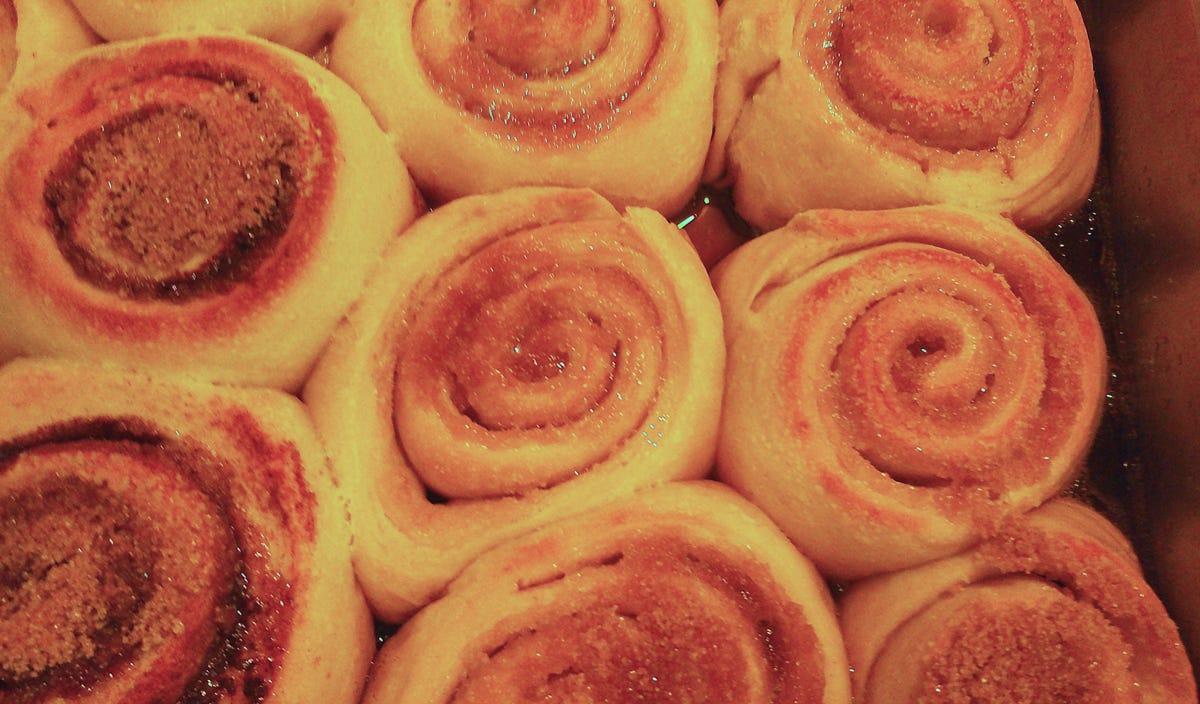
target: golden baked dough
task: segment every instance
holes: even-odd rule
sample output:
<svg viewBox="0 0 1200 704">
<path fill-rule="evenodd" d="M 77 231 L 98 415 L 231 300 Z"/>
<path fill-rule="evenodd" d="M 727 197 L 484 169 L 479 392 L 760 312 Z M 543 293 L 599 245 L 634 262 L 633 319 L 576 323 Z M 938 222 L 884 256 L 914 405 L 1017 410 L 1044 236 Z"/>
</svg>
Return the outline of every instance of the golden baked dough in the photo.
<svg viewBox="0 0 1200 704">
<path fill-rule="evenodd" d="M 1022 227 L 1038 227 L 1056 221 L 1082 204 L 1092 186 L 1098 163 L 1100 134 L 1097 93 L 1088 38 L 1075 0 L 860 0 L 726 0 L 721 9 L 722 58 L 718 78 L 715 131 L 705 178 L 731 181 L 738 212 L 763 229 L 777 228 L 799 211 L 816 208 L 879 209 L 938 203 L 958 204 L 1011 217 Z"/>
<path fill-rule="evenodd" d="M 20 82 L 40 65 L 56 60 L 99 42 L 68 0 L 0 0 L 0 94 L 8 89 L 10 82 Z M 0 113 L 0 128 L 5 125 L 5 117 Z"/>
<path fill-rule="evenodd" d="M 18 52 L 16 34 L 17 26 L 17 15 L 12 0 L 3 0 L 0 4 L 0 88 L 6 87 L 16 69 Z"/>
<path fill-rule="evenodd" d="M 610 2 L 579 0 L 552 3 L 409 0 L 368 0 L 359 3 L 331 47 L 331 68 L 359 90 L 386 128 L 394 133 L 418 184 L 434 202 L 521 185 L 589 186 L 619 206 L 648 206 L 670 215 L 682 207 L 696 190 L 711 133 L 717 49 L 717 9 L 713 0 L 617 0 Z"/>
<path fill-rule="evenodd" d="M 353 577 L 344 502 L 332 483 L 324 453 L 302 404 L 279 391 L 230 389 L 195 383 L 162 382 L 142 374 L 120 373 L 80 362 L 17 360 L 0 369 L 0 584 L 0 673 L 5 701 L 140 702 L 188 701 L 278 704 L 353 704 L 358 701 L 375 643 L 369 609 Z"/>
<path fill-rule="evenodd" d="M 845 654 L 828 590 L 818 573 L 761 512 L 718 483 L 679 482 L 657 487 L 543 529 L 485 553 L 448 587 L 447 594 L 414 617 L 381 648 L 363 701 L 367 704 L 430 704 L 508 701 L 667 702 L 848 704 L 850 698 Z"/>
<path fill-rule="evenodd" d="M 1196 685 L 1176 627 L 1142 575 L 1131 546 L 1119 530 L 1097 512 L 1071 499 L 1056 499 L 1010 525 L 998 535 L 969 552 L 909 570 L 868 579 L 851 586 L 838 602 L 851 666 L 855 701 L 864 704 L 984 702 L 1033 702 L 1196 703 Z"/>
<path fill-rule="evenodd" d="M 303 52 L 313 52 L 336 30 L 349 4 L 340 0 L 70 0 L 95 30 L 107 40 L 135 39 L 173 32 L 245 32 Z"/>
<path fill-rule="evenodd" d="M 17 125 L 0 139 L 0 240 L 0 334 L 21 352 L 99 359 L 224 381 L 296 389 L 387 244 L 415 217 L 417 195 L 393 146 L 351 89 L 305 56 L 254 38 L 223 36 L 181 36 L 105 44 L 82 53 L 53 76 L 7 96 L 1 108 Z"/>
<path fill-rule="evenodd" d="M 724 416 L 718 453 L 718 474 L 764 508 L 828 576 L 845 579 L 917 564 L 964 548 L 1009 515 L 1026 511 L 1047 500 L 1079 475 L 1103 411 L 1108 369 L 1102 330 L 1088 297 L 1038 242 L 1003 219 L 945 206 L 927 206 L 889 211 L 811 211 L 737 249 L 713 273 L 724 314 L 729 352 Z"/>
<path fill-rule="evenodd" d="M 622 214 L 591 190 L 522 188 L 456 200 L 420 219 L 390 247 L 363 296 L 340 327 L 303 390 L 349 498 L 358 575 L 380 619 L 397 621 L 430 599 L 472 558 L 501 540 L 648 485 L 704 475 L 712 466 L 719 414 L 724 356 L 720 310 L 699 258 L 679 230 L 651 210 L 632 208 Z"/>
</svg>

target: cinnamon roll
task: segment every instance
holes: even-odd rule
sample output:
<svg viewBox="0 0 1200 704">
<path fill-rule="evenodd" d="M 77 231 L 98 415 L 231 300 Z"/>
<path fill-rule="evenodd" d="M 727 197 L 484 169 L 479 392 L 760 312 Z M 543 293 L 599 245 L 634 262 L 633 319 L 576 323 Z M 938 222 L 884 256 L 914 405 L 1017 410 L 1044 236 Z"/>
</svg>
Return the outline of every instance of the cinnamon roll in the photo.
<svg viewBox="0 0 1200 704">
<path fill-rule="evenodd" d="M 739 213 L 763 229 L 777 228 L 798 211 L 817 208 L 882 209 L 925 204 L 957 204 L 1009 216 L 1025 229 L 1051 224 L 1079 206 L 1090 191 L 1098 165 L 1100 135 L 1098 101 L 1089 42 L 1076 1 L 981 0 L 727 0 L 721 8 L 722 63 L 719 69 L 715 132 L 705 178 L 731 182 Z"/>
<path fill-rule="evenodd" d="M 1058 493 L 1078 475 L 1102 414 L 1107 372 L 1106 347 L 1096 313 L 1084 292 L 1037 241 L 1002 219 L 939 205 L 888 211 L 811 211 L 735 250 L 713 273 L 725 318 L 729 355 L 718 474 L 764 508 L 828 575 L 844 580 L 909 566 L 961 550 L 1010 516 L 1029 510 Z"/>
<path fill-rule="evenodd" d="M 336 30 L 345 12 L 346 3 L 333 0 L 175 0 L 70 0 L 93 28 L 107 40 L 134 39 L 174 32 L 245 32 L 303 52 L 315 51 Z"/>
<path fill-rule="evenodd" d="M 392 144 L 351 89 L 306 57 L 259 40 L 229 36 L 177 37 L 107 44 L 85 52 L 50 78 L 8 96 L 16 127 L 0 143 L 0 239 L 0 327 L 24 353 L 73 356 L 185 373 L 217 381 L 296 388 L 360 288 L 380 252 L 416 214 L 416 193 Z"/>
<path fill-rule="evenodd" d="M 332 44 L 331 68 L 359 90 L 387 128 L 396 134 L 404 157 L 423 192 L 435 202 L 522 185 L 591 187 L 618 205 L 649 206 L 669 215 L 683 206 L 696 190 L 711 132 L 717 46 L 717 9 L 713 0 L 569 0 L 551 3 L 408 0 L 360 2 Z"/>
<path fill-rule="evenodd" d="M 869 579 L 852 585 L 839 601 L 843 631 L 850 660 L 855 701 L 863 704 L 972 701 L 1125 702 L 1196 703 L 1196 683 L 1174 623 L 1143 577 L 1129 543 L 1102 515 L 1076 501 L 1060 498 L 1036 510 L 972 551 L 913 569 Z"/>
<path fill-rule="evenodd" d="M 17 360 L 0 369 L 0 632 L 0 700 L 16 702 L 358 702 L 375 644 L 369 610 L 353 578 L 344 503 L 335 491 L 321 447 L 304 409 L 296 400 L 277 391 L 220 388 L 196 383 L 168 383 L 76 362 Z"/>
<path fill-rule="evenodd" d="M 421 218 L 392 245 L 364 294 L 335 334 L 303 391 L 350 499 L 358 575 L 380 619 L 396 622 L 435 595 L 470 559 L 502 540 L 648 485 L 706 474 L 712 465 L 719 414 L 724 353 L 719 307 L 698 256 L 678 229 L 652 210 L 633 208 L 622 214 L 591 190 L 523 188 L 456 200 Z"/>
<path fill-rule="evenodd" d="M 380 704 L 494 701 L 699 702 L 801 702 L 849 704 L 849 687 L 843 646 L 827 588 L 815 570 L 762 514 L 720 484 L 684 482 L 663 486 L 552 526 L 484 554 L 450 585 L 446 595 L 417 614 L 382 648 L 373 668 L 364 703 Z"/>
</svg>

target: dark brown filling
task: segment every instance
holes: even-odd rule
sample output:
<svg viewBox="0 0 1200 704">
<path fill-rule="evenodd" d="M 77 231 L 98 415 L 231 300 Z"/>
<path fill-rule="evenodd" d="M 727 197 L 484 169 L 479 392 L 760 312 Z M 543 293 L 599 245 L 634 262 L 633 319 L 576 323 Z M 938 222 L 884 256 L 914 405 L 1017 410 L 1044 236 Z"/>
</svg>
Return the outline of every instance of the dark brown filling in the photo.
<svg viewBox="0 0 1200 704">
<path fill-rule="evenodd" d="M 99 287 L 139 299 L 178 299 L 226 290 L 228 286 L 249 276 L 271 251 L 289 225 L 295 200 L 309 169 L 304 157 L 311 149 L 302 143 L 305 133 L 296 114 L 274 91 L 248 81 L 214 80 L 204 82 L 212 88 L 189 98 L 188 104 L 150 103 L 79 137 L 51 173 L 45 188 L 45 200 L 58 246 L 79 276 Z"/>
<path fill-rule="evenodd" d="M 137 631 L 135 618 L 155 589 L 156 544 L 125 503 L 98 485 L 70 477 L 60 477 L 0 499 L 0 521 L 5 528 L 0 534 L 0 692 L 16 701 L 32 701 L 42 692 L 53 688 L 65 694 L 86 689 L 119 664 L 127 660 L 140 642 L 155 636 Z"/>
<path fill-rule="evenodd" d="M 276 641 L 288 637 L 290 598 L 286 584 L 262 594 L 254 593 L 255 571 L 243 558 L 237 514 L 230 506 L 211 457 L 181 441 L 171 441 L 136 422 L 113 418 L 77 422 L 46 428 L 30 436 L 0 444 L 0 477 L 21 465 L 36 478 L 23 480 L 22 488 L 0 496 L 0 701 L 22 704 L 78 696 L 117 678 L 135 676 L 136 701 L 173 701 L 195 704 L 223 701 L 240 690 L 252 702 L 261 702 L 270 693 L 274 675 L 283 654 Z M 108 481 L 80 476 L 74 469 L 99 452 L 129 457 L 129 462 L 179 475 L 156 489 L 139 485 L 136 473 Z M 125 491 L 153 492 L 135 502 L 121 494 Z M 169 534 L 165 523 L 203 535 Z M 163 506 L 161 516 L 146 511 L 146 506 Z M 191 517 L 174 520 L 182 509 Z"/>
</svg>

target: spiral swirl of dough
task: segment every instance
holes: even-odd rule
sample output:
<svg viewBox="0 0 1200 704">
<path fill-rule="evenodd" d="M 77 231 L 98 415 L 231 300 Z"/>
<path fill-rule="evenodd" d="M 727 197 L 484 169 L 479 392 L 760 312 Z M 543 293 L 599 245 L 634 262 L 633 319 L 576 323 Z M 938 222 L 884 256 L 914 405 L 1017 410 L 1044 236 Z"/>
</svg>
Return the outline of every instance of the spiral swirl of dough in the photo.
<svg viewBox="0 0 1200 704">
<path fill-rule="evenodd" d="M 278 391 L 224 389 L 192 382 L 167 382 L 75 362 L 19 359 L 0 369 L 0 563 L 0 674 L 5 698 L 12 701 L 151 702 L 358 702 L 374 645 L 368 607 L 353 578 L 343 503 L 333 487 L 320 443 L 301 405 Z"/>
<path fill-rule="evenodd" d="M 1093 186 L 1099 158 L 1099 108 L 1090 48 L 1083 20 L 1074 0 L 920 0 L 847 2 L 843 0 L 729 0 L 722 8 L 721 29 L 724 60 L 719 73 L 715 131 L 705 178 L 731 182 L 738 211 L 763 230 L 779 227 L 797 212 L 817 208 L 880 209 L 929 204 L 957 204 L 1007 216 L 1028 229 L 1052 224 L 1081 205 Z"/>
<path fill-rule="evenodd" d="M 999 535 L 965 553 L 897 573 L 870 578 L 852 585 L 839 599 L 840 618 L 851 663 L 855 702 L 1035 701 L 1196 702 L 1196 687 L 1177 629 L 1144 578 L 1128 540 L 1100 513 L 1072 499 L 1056 499 L 1007 526 Z"/>
<path fill-rule="evenodd" d="M 402 153 L 420 187 L 434 202 L 521 185 L 589 186 L 616 204 L 651 207 L 668 214 L 680 209 L 695 192 L 711 132 L 713 87 L 715 83 L 717 8 L 711 1 L 569 0 L 536 3 L 525 0 L 434 2 L 430 0 L 363 3 L 333 42 L 331 68 L 355 86 L 400 142 Z"/>
<path fill-rule="evenodd" d="M 231 382 L 296 389 L 358 291 L 379 251 L 416 215 L 416 193 L 392 144 L 351 89 L 308 58 L 262 40 L 230 35 L 177 36 L 109 43 L 78 54 L 49 77 L 10 94 L 4 110 L 18 124 L 0 140 L 0 206 L 8 215 L 0 225 L 7 246 L 0 251 L 0 326 L 20 352 L 100 359 Z"/>
<path fill-rule="evenodd" d="M 847 578 L 910 565 L 961 549 L 1006 515 L 1030 509 L 1056 493 L 1078 474 L 1100 419 L 1108 364 L 1101 328 L 1088 297 L 1038 242 L 1004 220 L 941 205 L 879 212 L 813 211 L 743 246 L 724 261 L 713 275 L 726 318 L 730 357 L 719 463 L 720 475 L 759 502 L 826 572 Z"/>
<path fill-rule="evenodd" d="M 849 687 L 844 652 L 828 591 L 816 570 L 762 514 L 727 488 L 715 483 L 673 482 L 562 521 L 486 552 L 448 587 L 446 595 L 419 612 L 380 650 L 364 700 L 367 704 L 508 701 L 646 702 L 684 701 L 766 703 L 849 704 Z"/>
<path fill-rule="evenodd" d="M 319 363 L 304 392 L 351 492 L 360 569 L 376 608 L 391 620 L 425 600 L 471 556 L 504 536 L 524 532 L 550 517 L 578 510 L 645 485 L 704 474 L 712 464 L 724 358 L 719 310 L 700 259 L 680 232 L 651 210 L 632 208 L 623 215 L 591 190 L 526 188 L 457 200 L 420 219 L 390 250 L 376 278 Z M 402 544 L 409 564 L 398 567 L 389 556 Z"/>
</svg>

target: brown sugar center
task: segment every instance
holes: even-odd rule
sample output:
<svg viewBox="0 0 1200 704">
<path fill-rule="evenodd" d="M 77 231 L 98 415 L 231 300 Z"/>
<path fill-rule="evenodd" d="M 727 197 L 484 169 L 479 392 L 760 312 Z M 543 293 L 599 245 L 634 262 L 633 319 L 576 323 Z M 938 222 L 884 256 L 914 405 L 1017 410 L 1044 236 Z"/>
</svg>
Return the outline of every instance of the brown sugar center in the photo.
<svg viewBox="0 0 1200 704">
<path fill-rule="evenodd" d="M 77 271 L 94 284 L 134 295 L 174 293 L 202 282 L 243 277 L 287 226 L 292 202 L 308 170 L 298 117 L 274 93 L 254 84 L 212 83 L 209 91 L 193 96 L 188 104 L 148 104 L 80 137 L 62 159 L 47 184 L 46 199 L 61 250 Z"/>
<path fill-rule="evenodd" d="M 968 620 L 954 629 L 958 637 L 931 662 L 917 702 L 1074 702 L 1123 701 L 1133 686 L 1129 670 L 1129 653 L 1118 630 L 1098 610 L 1079 603 L 1064 606 L 1063 600 L 1038 604 L 994 604 L 977 610 Z"/>
<path fill-rule="evenodd" d="M 112 666 L 127 659 L 136 645 L 133 623 L 152 592 L 156 548 L 138 527 L 132 509 L 100 486 L 73 478 L 56 478 L 5 497 L 0 504 L 0 520 L 5 528 L 0 534 L 0 680 L 7 689 L 37 689 L 53 680 L 66 680 L 84 688 Z"/>
</svg>

